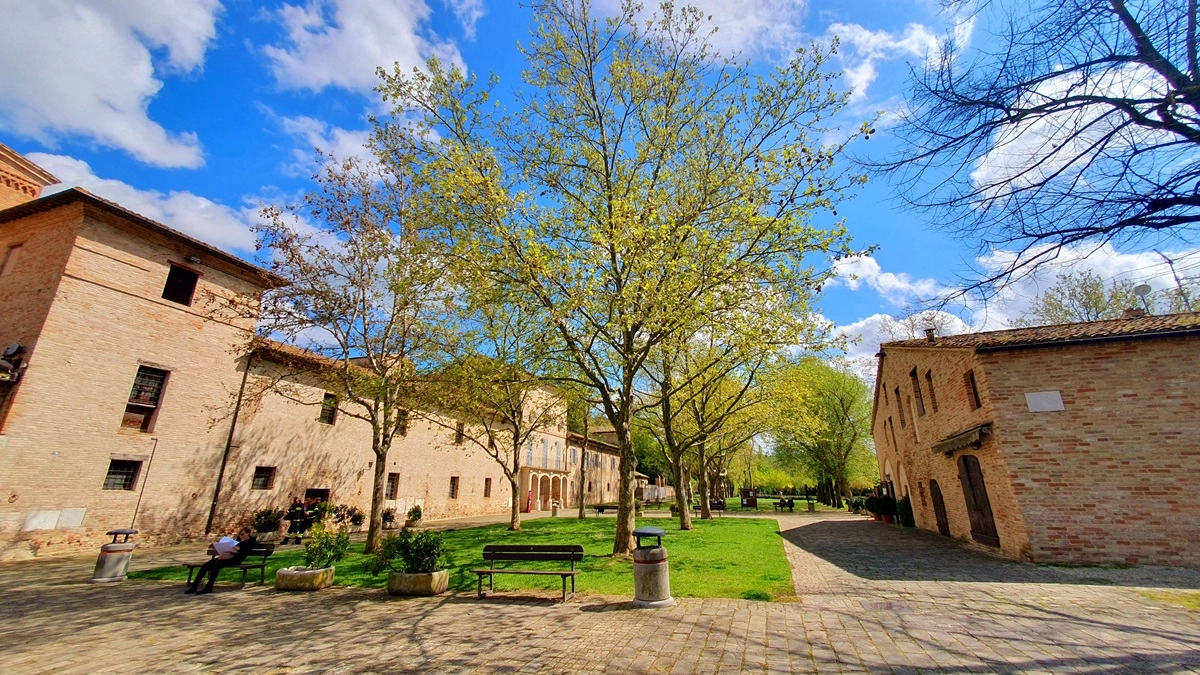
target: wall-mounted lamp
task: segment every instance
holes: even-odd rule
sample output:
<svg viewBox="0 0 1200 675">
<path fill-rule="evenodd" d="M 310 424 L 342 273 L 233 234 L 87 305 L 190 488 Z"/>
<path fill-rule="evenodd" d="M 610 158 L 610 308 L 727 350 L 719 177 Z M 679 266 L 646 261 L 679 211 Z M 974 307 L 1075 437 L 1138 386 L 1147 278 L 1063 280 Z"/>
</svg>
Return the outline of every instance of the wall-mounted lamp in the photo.
<svg viewBox="0 0 1200 675">
<path fill-rule="evenodd" d="M 188 255 L 185 259 L 187 262 L 195 264 L 196 263 L 200 263 L 201 259 L 197 256 L 193 255 Z"/>
</svg>

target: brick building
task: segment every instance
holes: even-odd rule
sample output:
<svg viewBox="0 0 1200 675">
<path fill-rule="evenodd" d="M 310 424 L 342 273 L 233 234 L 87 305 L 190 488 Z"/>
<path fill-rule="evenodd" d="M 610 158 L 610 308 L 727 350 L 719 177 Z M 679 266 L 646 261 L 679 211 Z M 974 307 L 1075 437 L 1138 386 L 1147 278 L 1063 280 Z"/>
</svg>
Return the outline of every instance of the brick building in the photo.
<svg viewBox="0 0 1200 675">
<path fill-rule="evenodd" d="M 278 375 L 280 365 L 267 350 L 249 351 L 254 321 L 222 317 L 215 309 L 219 297 L 257 304 L 267 288 L 284 281 L 241 259 L 77 188 L 40 198 L 40 190 L 55 178 L 0 144 L 0 456 L 0 560 L 97 545 L 109 529 L 135 526 L 144 541 L 174 541 L 202 534 L 211 520 L 214 530 L 245 521 L 258 507 L 285 507 L 293 496 L 311 495 L 368 509 L 373 471 L 369 426 L 323 404 L 331 394 L 296 377 L 291 383 L 300 396 L 267 395 L 239 406 L 236 393 Z M 415 418 L 407 435 L 395 442 L 388 458 L 387 503 L 402 513 L 418 503 L 431 518 L 507 512 L 512 498 L 508 482 L 495 461 L 457 441 L 454 421 Z M 536 510 L 577 500 L 582 441 L 569 439 L 563 423 L 540 434 L 532 444 L 539 453 L 522 473 L 523 506 Z M 588 459 L 606 464 L 614 449 L 592 442 Z M 587 501 L 605 501 L 598 489 Z"/>
<path fill-rule="evenodd" d="M 1200 564 L 1200 502 L 1186 495 L 1200 468 L 1200 313 L 1129 318 L 892 342 L 881 345 L 874 402 L 873 432 L 882 479 L 898 497 L 910 495 L 917 526 L 997 550 L 1008 557 L 1044 562 L 1117 563 L 1193 566 Z"/>
</svg>

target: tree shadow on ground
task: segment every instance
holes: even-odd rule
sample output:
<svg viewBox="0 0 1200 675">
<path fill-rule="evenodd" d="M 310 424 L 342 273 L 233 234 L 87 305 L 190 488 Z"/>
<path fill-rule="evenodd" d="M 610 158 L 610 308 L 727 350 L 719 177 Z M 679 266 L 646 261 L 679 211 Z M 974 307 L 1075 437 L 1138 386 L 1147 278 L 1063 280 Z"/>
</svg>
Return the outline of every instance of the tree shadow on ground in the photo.
<svg viewBox="0 0 1200 675">
<path fill-rule="evenodd" d="M 779 534 L 800 548 L 859 578 L 880 581 L 937 581 L 1095 585 L 1135 587 L 1200 588 L 1200 570 L 1187 568 L 1087 566 L 1069 567 L 1033 564 L 1010 560 L 978 550 L 954 539 L 919 529 L 892 526 L 868 520 L 825 520 L 794 527 Z"/>
</svg>

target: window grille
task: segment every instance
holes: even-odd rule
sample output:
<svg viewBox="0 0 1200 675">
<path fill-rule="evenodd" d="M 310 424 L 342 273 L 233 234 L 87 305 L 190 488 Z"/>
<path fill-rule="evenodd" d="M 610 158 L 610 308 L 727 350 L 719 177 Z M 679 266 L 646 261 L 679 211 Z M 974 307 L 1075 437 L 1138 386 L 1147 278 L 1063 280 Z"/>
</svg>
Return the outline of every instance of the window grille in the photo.
<svg viewBox="0 0 1200 675">
<path fill-rule="evenodd" d="M 459 490 L 459 477 L 453 475 L 450 479 L 450 484 L 449 499 L 457 499 Z"/>
<path fill-rule="evenodd" d="M 109 465 L 102 489 L 107 490 L 134 490 L 142 461 L 112 459 Z"/>
<path fill-rule="evenodd" d="M 152 431 L 155 418 L 168 375 L 168 371 L 139 365 L 127 404 L 122 422 L 122 427 L 148 432 Z"/>
<path fill-rule="evenodd" d="M 465 434 L 465 426 L 464 422 L 460 421 L 456 424 L 454 440 L 454 444 L 459 445 L 464 442 Z"/>
<path fill-rule="evenodd" d="M 484 486 L 484 498 L 491 498 L 492 486 L 492 478 L 486 476 Z"/>
<path fill-rule="evenodd" d="M 252 481 L 251 490 L 269 490 L 273 488 L 275 476 L 275 467 L 263 466 L 257 466 L 255 470 Z"/>
<path fill-rule="evenodd" d="M 399 473 L 388 473 L 385 489 L 385 500 L 395 500 L 398 492 L 398 486 L 400 475 Z"/>
</svg>

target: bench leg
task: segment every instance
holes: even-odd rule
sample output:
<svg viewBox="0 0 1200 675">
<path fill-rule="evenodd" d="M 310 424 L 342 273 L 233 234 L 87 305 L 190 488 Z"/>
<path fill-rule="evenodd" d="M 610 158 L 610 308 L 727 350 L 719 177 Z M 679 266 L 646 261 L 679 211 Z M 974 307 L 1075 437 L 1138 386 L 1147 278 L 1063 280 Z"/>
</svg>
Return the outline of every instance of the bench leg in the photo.
<svg viewBox="0 0 1200 675">
<path fill-rule="evenodd" d="M 478 587 L 477 598 L 480 599 L 483 597 L 482 580 L 484 575 L 478 573 L 477 577 L 478 581 Z"/>
<path fill-rule="evenodd" d="M 563 575 L 562 580 L 562 594 L 564 604 L 567 600 L 567 577 Z"/>
</svg>

